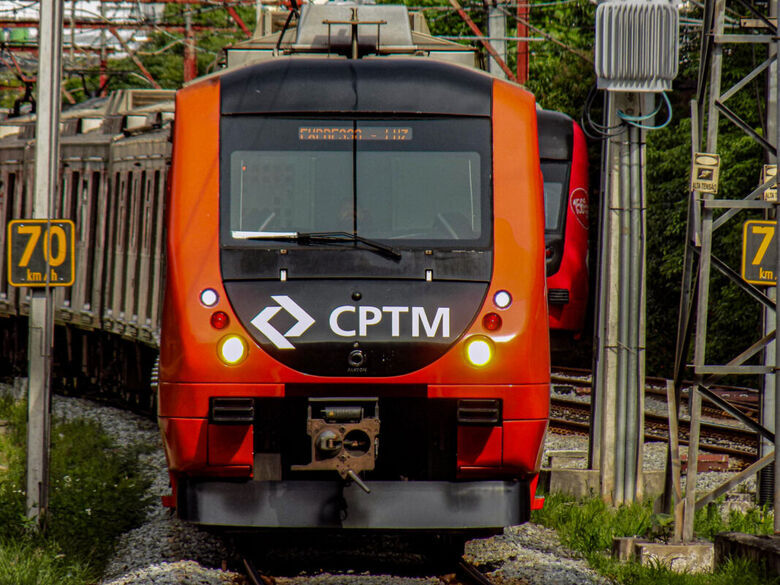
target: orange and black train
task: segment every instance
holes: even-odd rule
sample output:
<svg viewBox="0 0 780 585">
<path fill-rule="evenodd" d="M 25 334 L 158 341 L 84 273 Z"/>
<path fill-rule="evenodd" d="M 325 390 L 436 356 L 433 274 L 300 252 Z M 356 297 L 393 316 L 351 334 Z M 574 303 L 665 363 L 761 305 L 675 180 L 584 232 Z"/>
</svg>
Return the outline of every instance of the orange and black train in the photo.
<svg viewBox="0 0 780 585">
<path fill-rule="evenodd" d="M 532 508 L 549 412 L 550 364 L 546 275 L 544 203 L 535 99 L 520 87 L 469 68 L 423 59 L 336 59 L 280 58 L 201 79 L 178 92 L 167 210 L 167 278 L 163 307 L 158 408 L 174 493 L 169 501 L 183 518 L 200 524 L 265 528 L 310 528 L 492 530 L 528 520 Z"/>
</svg>

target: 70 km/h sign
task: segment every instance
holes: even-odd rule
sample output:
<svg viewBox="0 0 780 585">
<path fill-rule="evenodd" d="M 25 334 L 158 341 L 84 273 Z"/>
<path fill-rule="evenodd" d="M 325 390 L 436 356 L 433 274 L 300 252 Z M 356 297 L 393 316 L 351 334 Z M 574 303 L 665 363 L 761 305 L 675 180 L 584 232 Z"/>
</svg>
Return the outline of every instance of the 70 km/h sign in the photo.
<svg viewBox="0 0 780 585">
<path fill-rule="evenodd" d="M 25 219 L 8 222 L 8 282 L 13 286 L 43 287 L 48 286 L 69 286 L 73 284 L 75 276 L 74 264 L 75 260 L 74 248 L 75 244 L 74 235 L 75 231 L 73 221 L 64 219 Z"/>
<path fill-rule="evenodd" d="M 777 276 L 775 272 L 777 268 L 777 250 L 774 240 L 778 221 L 756 220 L 746 221 L 743 227 L 742 279 L 751 284 L 773 286 L 777 284 Z"/>
</svg>

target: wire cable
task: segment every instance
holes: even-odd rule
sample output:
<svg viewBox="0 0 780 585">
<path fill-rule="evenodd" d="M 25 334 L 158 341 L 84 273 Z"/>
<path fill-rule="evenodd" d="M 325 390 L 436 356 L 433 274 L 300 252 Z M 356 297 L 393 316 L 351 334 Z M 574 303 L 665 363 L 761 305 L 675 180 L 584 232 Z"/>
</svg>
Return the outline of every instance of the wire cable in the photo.
<svg viewBox="0 0 780 585">
<path fill-rule="evenodd" d="M 669 99 L 665 92 L 660 92 L 660 94 L 663 99 L 653 113 L 642 116 L 634 116 L 628 115 L 620 110 L 617 110 L 617 114 L 619 118 L 628 124 L 635 127 L 648 130 L 657 130 L 665 127 L 672 121 L 672 107 Z M 651 119 L 653 117 L 659 112 L 662 105 L 666 105 L 667 111 L 667 118 L 661 125 L 645 125 L 638 122 L 640 122 Z"/>
<path fill-rule="evenodd" d="M 598 89 L 595 83 L 588 92 L 580 121 L 580 124 L 587 137 L 593 140 L 605 140 L 625 133 L 628 129 L 626 124 L 622 123 L 612 126 L 603 125 L 594 121 L 591 115 L 591 112 Z"/>
</svg>

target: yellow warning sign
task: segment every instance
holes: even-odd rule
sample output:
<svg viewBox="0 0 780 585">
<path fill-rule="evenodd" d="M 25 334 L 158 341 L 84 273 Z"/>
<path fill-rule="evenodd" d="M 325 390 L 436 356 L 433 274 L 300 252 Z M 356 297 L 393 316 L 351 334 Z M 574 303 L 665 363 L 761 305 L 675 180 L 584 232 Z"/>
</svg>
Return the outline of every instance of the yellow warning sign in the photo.
<svg viewBox="0 0 780 585">
<path fill-rule="evenodd" d="M 711 153 L 695 153 L 693 163 L 691 174 L 691 190 L 696 191 L 714 194 L 718 193 L 719 168 L 720 160 L 719 155 Z"/>
<path fill-rule="evenodd" d="M 764 184 L 775 177 L 777 172 L 777 164 L 765 164 L 762 169 L 761 184 Z M 777 202 L 777 186 L 776 185 L 767 189 L 763 193 L 763 200 L 768 201 Z"/>
</svg>

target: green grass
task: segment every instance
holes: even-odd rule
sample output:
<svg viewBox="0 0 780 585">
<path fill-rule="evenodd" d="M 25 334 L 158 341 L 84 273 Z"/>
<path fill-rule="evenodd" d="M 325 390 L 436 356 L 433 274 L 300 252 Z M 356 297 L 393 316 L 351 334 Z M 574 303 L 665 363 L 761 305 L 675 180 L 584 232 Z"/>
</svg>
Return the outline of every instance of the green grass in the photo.
<svg viewBox="0 0 780 585">
<path fill-rule="evenodd" d="M 138 455 L 149 447 L 137 446 L 119 446 L 94 422 L 83 420 L 55 421 L 52 430 L 48 521 L 44 530 L 38 530 L 26 517 L 26 503 L 24 489 L 26 429 L 26 405 L 0 396 L 0 418 L 11 421 L 9 432 L 0 437 L 0 451 L 9 468 L 7 472 L 0 473 L 0 585 L 12 584 L 87 583 L 97 579 L 114 548 L 118 536 L 141 523 L 150 502 L 145 494 L 150 481 L 142 472 L 138 463 Z"/>
<path fill-rule="evenodd" d="M 770 577 L 764 568 L 744 559 L 731 560 L 713 573 L 699 574 L 676 573 L 662 565 L 642 566 L 635 562 L 622 563 L 612 559 L 609 555 L 614 537 L 633 536 L 650 539 L 668 539 L 671 526 L 666 515 L 654 514 L 650 502 L 622 506 L 615 508 L 607 506 L 600 498 L 591 497 L 580 500 L 561 494 L 546 495 L 544 509 L 532 512 L 532 521 L 556 530 L 563 545 L 581 554 L 596 571 L 617 583 L 625 585 L 729 585 L 736 583 L 743 585 L 780 585 L 780 578 Z M 701 538 L 712 539 L 717 532 L 734 531 L 756 534 L 771 534 L 774 530 L 772 513 L 761 509 L 750 510 L 745 514 L 732 510 L 726 521 L 722 520 L 718 504 L 698 512 L 695 521 L 695 533 Z"/>
<path fill-rule="evenodd" d="M 74 558 L 69 558 L 50 545 L 41 545 L 28 541 L 0 541 L 0 585 L 80 585 L 94 580 L 94 569 Z"/>
<path fill-rule="evenodd" d="M 724 520 L 720 511 L 719 501 L 696 512 L 694 523 L 694 529 L 696 534 L 705 539 L 713 540 L 716 534 L 723 532 L 741 532 L 747 534 L 770 535 L 774 534 L 774 520 L 773 513 L 766 507 L 761 508 L 757 507 L 751 509 L 744 513 L 734 510 L 730 511 L 726 520 Z"/>
</svg>

